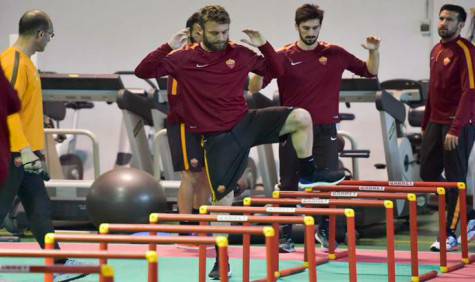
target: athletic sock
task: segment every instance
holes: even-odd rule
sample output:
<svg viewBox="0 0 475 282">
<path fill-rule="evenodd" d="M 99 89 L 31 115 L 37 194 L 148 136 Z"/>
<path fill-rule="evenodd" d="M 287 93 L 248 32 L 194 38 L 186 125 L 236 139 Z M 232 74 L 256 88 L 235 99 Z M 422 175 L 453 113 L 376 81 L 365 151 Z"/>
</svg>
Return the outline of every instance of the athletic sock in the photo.
<svg viewBox="0 0 475 282">
<path fill-rule="evenodd" d="M 300 171 L 299 170 L 301 178 L 302 177 L 307 177 L 305 178 L 312 176 L 313 173 L 315 169 L 315 166 L 313 156 L 310 156 L 306 158 L 299 159 Z"/>
</svg>

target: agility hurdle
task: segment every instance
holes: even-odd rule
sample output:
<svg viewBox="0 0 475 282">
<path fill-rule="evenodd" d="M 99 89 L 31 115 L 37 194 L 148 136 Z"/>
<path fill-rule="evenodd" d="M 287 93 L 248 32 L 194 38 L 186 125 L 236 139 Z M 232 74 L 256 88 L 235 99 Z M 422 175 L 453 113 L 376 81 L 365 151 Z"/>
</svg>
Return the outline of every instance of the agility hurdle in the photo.
<svg viewBox="0 0 475 282">
<path fill-rule="evenodd" d="M 248 197 L 244 201 L 245 207 L 223 206 L 203 206 L 199 209 L 211 213 L 225 213 L 249 215 L 256 214 L 287 214 L 312 216 L 319 215 L 327 215 L 344 216 L 346 217 L 348 240 L 348 263 L 350 279 L 349 281 L 352 282 L 357 281 L 356 256 L 356 252 L 355 221 L 355 214 L 353 209 L 342 209 L 320 208 L 301 208 L 279 207 L 250 207 Z M 277 239 L 279 231 L 275 228 L 280 224 L 273 224 L 275 230 Z M 288 274 L 278 272 L 279 276 L 285 276 Z M 273 269 L 279 269 L 278 262 L 277 262 Z"/>
<path fill-rule="evenodd" d="M 89 274 L 97 274 L 106 282 L 114 282 L 114 268 L 108 265 L 96 266 L 76 266 L 54 265 L 47 266 L 41 265 L 0 265 L 0 273 L 66 273 Z"/>
<path fill-rule="evenodd" d="M 227 251 L 228 241 L 226 237 L 220 236 L 215 238 L 203 236 L 178 236 L 164 237 L 150 236 L 136 237 L 128 235 L 105 235 L 101 234 L 97 235 L 83 234 L 58 234 L 50 233 L 45 236 L 45 249 L 52 250 L 56 242 L 77 242 L 100 243 L 99 245 L 100 251 L 105 252 L 107 251 L 109 243 L 123 243 L 146 244 L 167 244 L 178 243 L 187 244 L 194 243 L 208 245 L 218 245 L 219 251 L 219 255 L 224 258 L 220 261 L 220 280 L 226 282 L 228 281 L 227 270 L 228 258 Z M 149 250 L 146 256 L 148 263 L 148 282 L 158 282 L 158 256 L 156 251 L 151 251 Z M 115 257 L 101 256 L 100 258 L 100 265 L 106 264 L 108 259 Z M 175 226 L 166 226 L 170 231 L 168 232 L 175 232 L 173 228 Z M 51 266 L 52 260 L 47 259 L 46 264 Z M 53 282 L 51 280 L 47 282 Z"/>
<path fill-rule="evenodd" d="M 393 202 L 388 200 L 362 200 L 354 201 L 350 200 L 332 199 L 307 198 L 305 199 L 278 199 L 278 191 L 273 193 L 274 198 L 249 198 L 250 205 L 266 205 L 270 204 L 274 206 L 295 206 L 299 204 L 303 204 L 307 207 L 313 206 L 318 207 L 324 205 L 332 208 L 341 207 L 374 207 L 385 208 L 386 220 L 387 251 L 388 282 L 394 282 L 396 273 L 394 235 L 394 217 Z M 337 259 L 333 248 L 329 254 L 329 259 Z M 334 241 L 335 236 L 332 236 Z"/>
<path fill-rule="evenodd" d="M 446 262 L 443 266 L 441 263 L 441 272 L 446 273 L 460 268 L 467 264 L 475 262 L 475 254 L 469 257 L 467 231 L 467 197 L 466 184 L 463 182 L 429 182 L 417 181 L 413 182 L 409 181 L 366 181 L 348 180 L 341 183 L 342 185 L 378 187 L 386 187 L 388 188 L 393 186 L 400 187 L 411 187 L 410 193 L 420 193 L 416 191 L 423 187 L 443 187 L 446 189 L 458 189 L 458 199 L 460 208 L 461 252 L 461 263 L 450 266 L 447 266 Z M 440 242 L 445 242 L 446 240 L 445 231 L 444 234 L 444 240 L 439 238 Z M 440 244 L 440 250 L 442 253 L 442 245 L 444 245 L 444 250 L 446 244 Z"/>
<path fill-rule="evenodd" d="M 437 272 L 431 271 L 420 275 L 419 272 L 417 232 L 417 211 L 416 194 L 410 193 L 389 193 L 381 192 L 377 193 L 369 192 L 349 192 L 345 191 L 331 192 L 302 192 L 280 191 L 276 191 L 272 194 L 274 198 L 303 198 L 299 204 L 305 204 L 306 201 L 313 201 L 313 198 L 356 198 L 392 200 L 406 200 L 409 204 L 410 239 L 411 259 L 411 281 L 425 281 L 433 278 L 437 276 Z M 330 237 L 329 242 L 330 255 L 335 245 L 336 227 L 335 216 L 330 216 L 329 231 Z M 441 200 L 445 202 L 445 190 L 441 188 L 436 190 L 442 195 Z M 360 201 L 359 200 L 354 202 L 357 206 Z"/>
<path fill-rule="evenodd" d="M 446 192 L 445 188 L 441 187 L 403 186 L 355 186 L 339 185 L 337 186 L 324 186 L 311 188 L 307 191 L 335 191 L 353 191 L 367 191 L 381 193 L 387 192 L 390 193 L 405 193 L 430 194 L 434 193 L 438 195 L 438 203 L 439 207 L 438 211 L 439 219 L 439 242 L 445 242 L 447 238 L 445 230 L 447 225 L 445 213 L 446 209 Z M 461 212 L 461 228 L 465 229 L 465 232 L 461 231 L 462 245 L 462 262 L 448 266 L 447 259 L 447 252 L 445 244 L 440 244 L 440 271 L 443 273 L 451 272 L 458 269 L 462 268 L 465 264 L 469 264 L 475 261 L 475 255 L 472 255 L 469 259 L 468 252 L 468 244 L 466 228 L 466 202 L 460 202 Z M 433 184 L 437 183 L 442 184 L 451 184 L 449 189 L 459 189 L 459 202 L 460 200 L 460 196 L 464 194 L 463 200 L 466 201 L 466 192 L 464 183 L 446 182 L 428 182 L 429 184 Z M 414 185 L 419 183 L 419 185 L 426 182 L 414 182 Z M 382 183 L 381 182 L 375 181 L 376 184 Z M 465 238 L 465 244 L 463 244 L 463 238 Z M 461 211 L 465 209 L 465 213 Z M 386 183 L 390 182 L 382 182 Z"/>
<path fill-rule="evenodd" d="M 146 260 L 150 263 L 157 260 L 157 256 L 156 252 L 148 251 L 142 254 L 137 254 L 112 252 L 94 251 L 96 252 L 74 251 L 52 250 L 10 250 L 0 249 L 0 257 L 18 257 L 41 258 L 45 258 L 46 268 L 54 269 L 55 273 L 58 266 L 51 263 L 54 259 L 65 258 L 99 259 L 102 258 L 121 259 Z M 45 282 L 53 282 L 53 273 L 46 271 L 44 279 Z M 64 271 L 67 269 L 59 267 L 58 270 Z M 110 277 L 100 276 L 104 279 L 110 279 Z"/>
<path fill-rule="evenodd" d="M 248 216 L 226 215 L 212 215 L 206 214 L 206 209 L 200 209 L 201 215 L 189 214 L 178 214 L 156 213 L 152 213 L 149 218 L 151 224 L 157 224 L 162 222 L 183 221 L 200 222 L 200 224 L 208 224 L 211 222 L 228 222 L 241 223 L 245 226 L 255 223 L 262 224 L 273 224 L 277 223 L 284 224 L 303 224 L 305 228 L 305 233 L 311 235 L 305 237 L 305 245 L 311 246 L 304 252 L 304 265 L 287 270 L 288 275 L 305 271 L 307 268 L 309 272 L 309 281 L 317 281 L 315 254 L 315 242 L 313 238 L 315 232 L 314 217 L 278 216 Z M 243 234 L 243 281 L 246 282 L 250 281 L 250 246 L 251 234 Z M 274 244 L 274 254 L 277 253 L 277 261 L 279 260 L 278 243 L 278 237 L 275 237 Z M 282 277 L 281 274 L 276 277 Z M 206 264 L 202 267 L 206 268 Z"/>
<path fill-rule="evenodd" d="M 276 256 L 275 251 L 272 247 L 275 243 L 276 238 L 274 228 L 267 226 L 263 227 L 253 226 L 240 226 L 239 228 L 227 226 L 212 226 L 206 225 L 194 226 L 147 224 L 101 224 L 99 229 L 101 234 L 97 236 L 109 236 L 105 234 L 112 232 L 148 232 L 152 234 L 159 232 L 168 232 L 181 233 L 188 232 L 202 234 L 214 233 L 217 234 L 243 234 L 264 236 L 266 249 L 267 269 L 266 278 L 262 281 L 276 281 L 273 267 L 275 264 Z M 206 252 L 204 248 L 200 248 L 199 259 L 199 282 L 206 281 Z M 226 253 L 219 252 L 220 274 L 221 279 L 225 276 L 228 282 L 228 274 L 227 238 L 226 241 Z M 149 250 L 156 249 L 156 240 L 149 242 Z M 192 238 L 186 242 L 177 242 L 180 243 L 197 243 Z M 100 249 L 107 249 L 107 245 L 104 241 Z M 175 238 L 181 238 L 186 239 L 194 236 L 181 236 Z M 151 234 L 150 238 L 157 238 Z M 204 236 L 210 240 L 214 238 Z M 226 257 L 226 262 L 223 258 Z"/>
</svg>

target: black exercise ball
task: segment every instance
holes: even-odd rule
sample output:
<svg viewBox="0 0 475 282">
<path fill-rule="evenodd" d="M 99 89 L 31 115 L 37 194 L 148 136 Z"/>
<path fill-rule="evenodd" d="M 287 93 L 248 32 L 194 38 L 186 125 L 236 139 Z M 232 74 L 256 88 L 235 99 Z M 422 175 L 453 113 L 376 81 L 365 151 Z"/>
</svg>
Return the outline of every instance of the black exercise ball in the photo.
<svg viewBox="0 0 475 282">
<path fill-rule="evenodd" d="M 117 168 L 101 175 L 94 181 L 87 196 L 86 204 L 88 213 L 92 222 L 98 226 L 102 223 L 148 223 L 149 214 L 153 212 L 165 212 L 167 207 L 165 195 L 160 185 L 156 179 L 147 173 L 137 169 L 131 168 Z"/>
</svg>

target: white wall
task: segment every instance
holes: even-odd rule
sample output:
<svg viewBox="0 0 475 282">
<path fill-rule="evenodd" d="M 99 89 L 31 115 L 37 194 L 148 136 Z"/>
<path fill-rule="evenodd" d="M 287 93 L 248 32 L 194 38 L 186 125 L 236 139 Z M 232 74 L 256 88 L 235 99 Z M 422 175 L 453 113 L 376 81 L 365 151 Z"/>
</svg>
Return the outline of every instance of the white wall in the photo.
<svg viewBox="0 0 475 282">
<path fill-rule="evenodd" d="M 295 8 L 308 1 L 275 0 L 203 1 L 176 0 L 172 1 L 158 0 L 117 1 L 109 0 L 30 0 L 0 0 L 0 49 L 8 48 L 8 34 L 16 33 L 18 20 L 25 10 L 36 8 L 46 11 L 53 20 L 56 34 L 45 53 L 39 55 L 39 65 L 42 70 L 83 73 L 108 73 L 116 71 L 133 69 L 144 55 L 166 40 L 176 31 L 183 27 L 185 19 L 201 6 L 210 3 L 223 4 L 231 14 L 231 39 L 238 40 L 242 38 L 241 29 L 248 27 L 260 30 L 276 48 L 297 39 L 293 21 Z M 419 31 L 419 25 L 426 17 L 426 0 L 403 0 L 393 1 L 371 0 L 323 0 L 317 2 L 326 12 L 320 39 L 340 45 L 361 58 L 366 58 L 367 54 L 360 46 L 366 36 L 374 34 L 382 38 L 380 76 L 382 80 L 393 78 L 406 78 L 419 79 L 428 77 L 428 55 L 432 46 L 438 39 L 435 32 L 432 36 L 423 36 Z M 379 119 L 373 105 L 352 105 L 351 111 L 357 115 L 357 121 L 342 124 L 342 129 L 351 132 L 360 143 L 360 147 L 372 149 L 372 159 L 362 161 L 363 169 L 361 177 L 371 179 L 379 179 L 387 177 L 382 171 L 375 172 L 372 164 L 385 161 L 380 141 Z M 80 126 L 94 130 L 102 141 L 102 170 L 110 168 L 114 159 L 121 116 L 115 106 L 98 104 L 96 110 L 82 115 Z M 443 1 L 429 0 L 430 6 L 429 14 L 435 24 L 439 8 Z M 468 8 L 475 5 L 472 1 L 454 1 Z M 375 135 L 368 139 L 368 132 Z M 434 33 L 437 28 L 432 24 Z"/>
</svg>

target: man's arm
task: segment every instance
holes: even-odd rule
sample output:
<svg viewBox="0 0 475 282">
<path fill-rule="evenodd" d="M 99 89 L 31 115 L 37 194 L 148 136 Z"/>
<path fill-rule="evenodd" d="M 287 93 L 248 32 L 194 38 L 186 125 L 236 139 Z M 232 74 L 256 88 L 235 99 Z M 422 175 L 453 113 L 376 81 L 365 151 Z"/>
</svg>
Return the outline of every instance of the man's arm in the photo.
<svg viewBox="0 0 475 282">
<path fill-rule="evenodd" d="M 262 53 L 265 57 L 258 56 L 251 71 L 259 75 L 266 77 L 268 76 L 273 78 L 281 76 L 284 72 L 283 60 L 280 58 L 270 43 L 262 36 L 260 32 L 253 30 L 247 29 L 242 31 L 249 36 L 249 40 L 245 39 L 241 40 L 241 41 L 258 48 Z"/>
<path fill-rule="evenodd" d="M 380 39 L 376 37 L 372 36 L 366 38 L 366 44 L 362 44 L 362 47 L 368 50 L 369 54 L 366 64 L 369 72 L 375 76 L 378 74 L 379 66 L 379 51 Z"/>
<path fill-rule="evenodd" d="M 248 89 L 251 94 L 253 94 L 259 92 L 263 87 L 263 77 L 258 75 L 253 75 L 249 81 Z"/>
<path fill-rule="evenodd" d="M 165 57 L 173 50 L 179 49 L 185 44 L 188 37 L 188 29 L 183 29 L 171 37 L 169 41 L 147 55 L 138 65 L 135 70 L 135 74 L 137 77 L 145 79 L 150 78 L 155 78 L 160 77 L 167 74 L 172 74 L 173 70 L 171 65 L 166 63 Z"/>
<path fill-rule="evenodd" d="M 346 69 L 352 72 L 357 75 L 364 77 L 372 77 L 377 76 L 379 68 L 379 50 L 380 40 L 375 37 L 371 36 L 366 38 L 366 44 L 362 44 L 362 47 L 368 50 L 369 53 L 367 62 L 365 62 L 356 57 L 344 49 L 340 47 L 341 57 L 344 62 Z"/>
<path fill-rule="evenodd" d="M 474 64 L 475 56 L 475 48 L 468 46 L 463 42 L 459 40 L 457 43 L 464 50 L 463 57 L 461 61 L 461 84 L 463 88 L 463 92 L 456 111 L 455 117 L 447 134 L 445 140 L 444 145 L 447 150 L 455 149 L 458 144 L 458 138 L 462 129 L 467 123 L 470 117 L 471 112 L 475 110 L 475 68 Z"/>
</svg>

